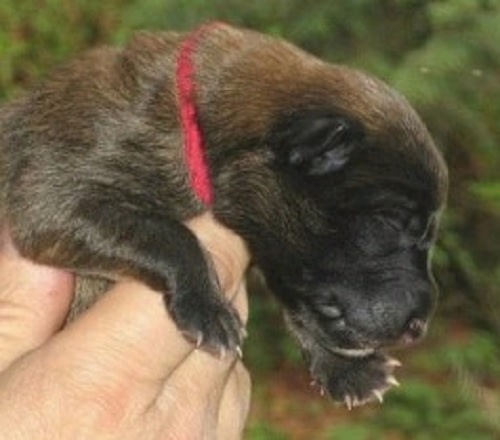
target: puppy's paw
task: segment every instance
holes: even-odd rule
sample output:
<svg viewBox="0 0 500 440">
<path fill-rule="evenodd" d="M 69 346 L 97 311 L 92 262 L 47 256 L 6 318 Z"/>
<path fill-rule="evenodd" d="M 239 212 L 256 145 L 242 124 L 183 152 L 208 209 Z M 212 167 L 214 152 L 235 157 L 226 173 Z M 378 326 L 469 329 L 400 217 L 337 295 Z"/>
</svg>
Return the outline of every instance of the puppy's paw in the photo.
<svg viewBox="0 0 500 440">
<path fill-rule="evenodd" d="M 207 295 L 198 296 L 194 302 L 189 294 L 181 297 L 174 298 L 169 304 L 168 308 L 177 326 L 187 339 L 195 343 L 199 347 L 219 356 L 223 357 L 227 351 L 235 351 L 241 356 L 241 342 L 244 335 L 244 329 L 237 313 L 230 303 L 221 298 Z"/>
<path fill-rule="evenodd" d="M 374 353 L 365 357 L 345 357 L 329 353 L 323 353 L 316 358 L 311 365 L 311 372 L 315 381 L 321 388 L 328 392 L 335 401 L 343 403 L 350 409 L 372 401 L 382 402 L 384 393 L 393 386 L 399 385 L 394 376 L 394 368 L 402 365 L 396 360 L 379 353 Z"/>
</svg>

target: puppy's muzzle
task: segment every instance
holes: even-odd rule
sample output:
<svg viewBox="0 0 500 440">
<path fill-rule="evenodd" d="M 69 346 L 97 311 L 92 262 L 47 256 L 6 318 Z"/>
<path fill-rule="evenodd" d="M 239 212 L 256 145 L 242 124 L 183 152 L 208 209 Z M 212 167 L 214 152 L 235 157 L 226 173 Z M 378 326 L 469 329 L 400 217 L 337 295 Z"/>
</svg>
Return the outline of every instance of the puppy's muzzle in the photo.
<svg viewBox="0 0 500 440">
<path fill-rule="evenodd" d="M 411 318 L 406 324 L 402 334 L 398 341 L 398 345 L 405 346 L 409 346 L 417 342 L 422 339 L 425 335 L 427 331 L 428 321 L 418 318 Z"/>
</svg>

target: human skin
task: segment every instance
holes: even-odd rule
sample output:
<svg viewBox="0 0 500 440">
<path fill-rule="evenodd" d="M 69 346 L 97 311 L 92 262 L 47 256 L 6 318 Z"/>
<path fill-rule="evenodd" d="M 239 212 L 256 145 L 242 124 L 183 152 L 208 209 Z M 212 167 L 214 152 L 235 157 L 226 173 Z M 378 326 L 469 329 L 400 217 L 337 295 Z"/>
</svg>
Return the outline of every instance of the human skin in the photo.
<svg viewBox="0 0 500 440">
<path fill-rule="evenodd" d="M 218 357 L 197 349 L 182 336 L 166 313 L 162 297 L 134 280 L 121 280 L 93 307 L 61 330 L 73 295 L 73 276 L 67 272 L 37 265 L 20 257 L 4 232 L 0 250 L 0 438 L 19 439 L 147 439 L 175 439 L 184 440 L 241 438 L 249 408 L 250 394 L 249 376 L 237 354 L 231 353 Z M 212 258 L 223 290 L 232 300 L 245 323 L 247 318 L 246 292 L 242 280 L 249 256 L 243 242 L 234 234 L 217 223 L 208 213 L 192 220 L 188 224 Z"/>
</svg>

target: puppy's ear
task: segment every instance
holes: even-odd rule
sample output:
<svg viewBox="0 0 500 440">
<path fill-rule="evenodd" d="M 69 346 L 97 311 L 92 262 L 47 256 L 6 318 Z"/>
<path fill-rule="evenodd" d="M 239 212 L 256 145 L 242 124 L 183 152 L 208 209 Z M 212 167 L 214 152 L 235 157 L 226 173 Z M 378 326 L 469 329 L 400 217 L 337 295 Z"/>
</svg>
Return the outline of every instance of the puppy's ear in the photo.
<svg viewBox="0 0 500 440">
<path fill-rule="evenodd" d="M 320 176 L 340 170 L 349 160 L 351 154 L 361 138 L 361 130 L 354 122 L 344 117 L 316 111 L 310 111 L 303 113 L 295 114 L 281 120 L 277 125 L 271 138 L 271 146 L 280 164 L 287 166 L 311 176 Z"/>
</svg>

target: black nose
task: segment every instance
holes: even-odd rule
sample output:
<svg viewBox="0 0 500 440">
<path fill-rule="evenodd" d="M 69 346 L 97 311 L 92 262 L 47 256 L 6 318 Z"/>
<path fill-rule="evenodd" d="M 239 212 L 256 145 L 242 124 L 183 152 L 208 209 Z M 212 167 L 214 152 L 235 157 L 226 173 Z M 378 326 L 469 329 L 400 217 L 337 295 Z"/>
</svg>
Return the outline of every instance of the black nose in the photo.
<svg viewBox="0 0 500 440">
<path fill-rule="evenodd" d="M 401 343 L 404 345 L 408 345 L 413 343 L 417 341 L 422 338 L 425 334 L 427 329 L 427 321 L 420 318 L 412 318 L 407 321 L 403 333 L 401 337 Z"/>
</svg>

